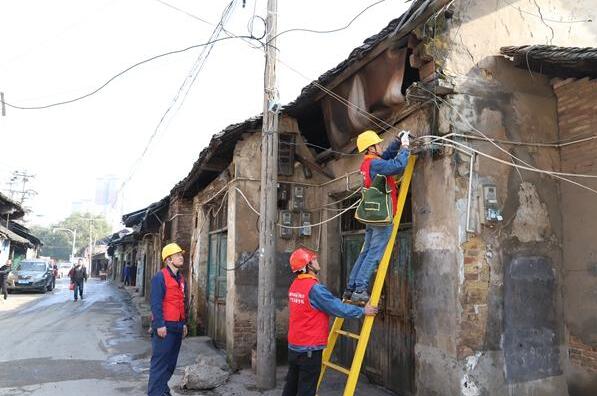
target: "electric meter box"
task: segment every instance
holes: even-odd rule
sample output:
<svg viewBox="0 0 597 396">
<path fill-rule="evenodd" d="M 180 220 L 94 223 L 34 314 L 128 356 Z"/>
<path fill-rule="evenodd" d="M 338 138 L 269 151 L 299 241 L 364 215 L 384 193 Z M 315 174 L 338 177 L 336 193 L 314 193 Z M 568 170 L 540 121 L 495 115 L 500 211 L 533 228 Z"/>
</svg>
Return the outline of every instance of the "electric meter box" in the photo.
<svg viewBox="0 0 597 396">
<path fill-rule="evenodd" d="M 299 236 L 302 237 L 307 237 L 312 235 L 312 230 L 311 223 L 312 225 L 311 217 L 311 213 L 309 212 L 301 212 L 300 215 L 300 226 L 302 226 L 303 227 L 299 229 Z"/>
<path fill-rule="evenodd" d="M 303 186 L 296 185 L 292 187 L 292 194 L 291 201 L 290 210 L 297 212 L 302 211 L 305 207 L 305 187 Z"/>
<path fill-rule="evenodd" d="M 279 221 L 281 225 L 286 226 L 293 226 L 293 215 L 291 211 L 285 210 L 281 210 L 279 216 Z M 284 227 L 280 227 L 280 238 L 287 239 L 291 239 L 293 235 L 293 229 Z"/>
</svg>

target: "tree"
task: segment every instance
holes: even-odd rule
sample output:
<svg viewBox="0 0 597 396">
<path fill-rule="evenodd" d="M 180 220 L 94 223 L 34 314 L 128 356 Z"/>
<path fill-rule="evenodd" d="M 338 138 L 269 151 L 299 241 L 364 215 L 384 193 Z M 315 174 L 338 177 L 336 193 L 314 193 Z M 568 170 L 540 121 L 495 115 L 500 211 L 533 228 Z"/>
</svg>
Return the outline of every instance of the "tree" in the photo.
<svg viewBox="0 0 597 396">
<path fill-rule="evenodd" d="M 32 233 L 42 240 L 44 245 L 41 249 L 40 255 L 47 256 L 59 259 L 67 260 L 70 256 L 72 248 L 72 234 L 62 231 L 53 232 L 54 228 L 64 228 L 76 230 L 76 234 L 75 252 L 89 245 L 90 221 L 91 225 L 92 240 L 97 240 L 111 233 L 111 228 L 103 216 L 77 212 L 72 214 L 63 220 L 48 227 L 42 227 L 36 226 L 31 228 Z"/>
<path fill-rule="evenodd" d="M 61 232 L 52 233 L 52 227 L 32 226 L 29 231 L 42 241 L 43 245 L 40 250 L 40 255 L 47 256 L 60 260 L 68 260 L 71 254 L 72 244 L 72 240 L 67 233 Z"/>
<path fill-rule="evenodd" d="M 59 223 L 56 227 L 60 227 L 77 230 L 76 250 L 78 250 L 89 245 L 90 220 L 91 224 L 92 240 L 96 240 L 102 238 L 111 232 L 111 228 L 104 217 L 100 215 L 93 215 L 89 213 L 74 213 Z"/>
</svg>

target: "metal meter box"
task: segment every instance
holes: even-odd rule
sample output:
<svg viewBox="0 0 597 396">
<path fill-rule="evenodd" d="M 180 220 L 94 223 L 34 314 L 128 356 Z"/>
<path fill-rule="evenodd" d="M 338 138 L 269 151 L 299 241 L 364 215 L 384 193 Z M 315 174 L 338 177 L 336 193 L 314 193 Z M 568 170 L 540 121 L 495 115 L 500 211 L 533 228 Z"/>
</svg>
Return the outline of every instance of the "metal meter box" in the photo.
<svg viewBox="0 0 597 396">
<path fill-rule="evenodd" d="M 309 212 L 301 212 L 300 215 L 300 225 L 303 227 L 299 229 L 299 236 L 302 237 L 307 237 L 312 235 L 312 230 L 311 223 L 312 225 L 311 217 L 311 213 Z"/>
<path fill-rule="evenodd" d="M 497 187 L 493 184 L 483 184 L 481 190 L 482 196 L 480 202 L 481 219 L 484 224 L 499 222 L 503 220 L 502 212 L 498 205 L 497 192 Z"/>
<path fill-rule="evenodd" d="M 295 211 L 302 211 L 305 207 L 305 186 L 294 185 L 292 189 L 292 194 L 291 201 L 290 210 Z"/>
<path fill-rule="evenodd" d="M 283 226 L 293 226 L 293 215 L 291 211 L 285 210 L 280 210 L 279 221 Z M 293 229 L 284 227 L 279 227 L 280 234 L 280 238 L 287 239 L 292 238 L 293 234 Z"/>
</svg>

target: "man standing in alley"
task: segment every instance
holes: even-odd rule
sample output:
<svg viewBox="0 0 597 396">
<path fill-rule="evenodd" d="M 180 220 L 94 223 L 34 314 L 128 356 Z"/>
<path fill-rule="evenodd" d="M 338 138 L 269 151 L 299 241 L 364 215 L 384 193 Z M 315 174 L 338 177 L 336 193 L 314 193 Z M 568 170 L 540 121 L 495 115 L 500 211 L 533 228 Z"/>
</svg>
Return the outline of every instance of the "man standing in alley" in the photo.
<svg viewBox="0 0 597 396">
<path fill-rule="evenodd" d="M 319 283 L 317 276 L 320 270 L 316 252 L 302 247 L 295 250 L 290 257 L 291 271 L 297 275 L 289 289 L 289 302 L 288 357 L 289 367 L 282 396 L 314 396 L 316 391 L 322 363 L 322 353 L 327 344 L 329 332 L 329 316 L 348 318 L 359 318 L 365 315 L 375 315 L 379 309 L 368 304 L 364 308 L 342 303 L 340 299 L 336 298 L 325 286 Z"/>
<path fill-rule="evenodd" d="M 74 285 L 74 301 L 76 302 L 79 296 L 82 301 L 83 300 L 83 296 L 84 282 L 86 282 L 88 277 L 87 274 L 86 267 L 82 265 L 82 259 L 79 259 L 76 265 L 71 270 L 69 273 L 71 281 Z"/>
<path fill-rule="evenodd" d="M 152 353 L 148 386 L 148 396 L 171 396 L 168 382 L 175 370 L 182 340 L 187 334 L 188 301 L 184 278 L 180 271 L 184 263 L 183 251 L 177 243 L 171 243 L 162 248 L 162 259 L 166 266 L 151 279 L 152 341 Z"/>
<path fill-rule="evenodd" d="M 368 287 L 371 276 L 379 264 L 393 229 L 393 224 L 392 220 L 397 210 L 397 197 L 398 187 L 394 177 L 401 174 L 406 167 L 410 151 L 409 132 L 405 131 L 400 132 L 399 139 L 394 139 L 383 152 L 380 145 L 383 140 L 373 131 L 369 130 L 360 134 L 357 138 L 357 147 L 359 152 L 364 153 L 364 157 L 360 169 L 363 179 L 363 187 L 368 189 L 379 180 L 383 185 L 382 189 L 389 192 L 391 199 L 391 216 L 388 212 L 389 224 L 366 224 L 365 239 L 360 253 L 350 273 L 347 286 L 343 295 L 343 300 L 350 300 L 354 303 L 365 303 L 369 301 Z"/>
<path fill-rule="evenodd" d="M 4 300 L 6 300 L 8 295 L 7 288 L 7 279 L 12 267 L 12 260 L 8 259 L 5 264 L 1 267 L 0 268 L 0 288 L 2 289 L 2 293 L 4 297 Z"/>
</svg>

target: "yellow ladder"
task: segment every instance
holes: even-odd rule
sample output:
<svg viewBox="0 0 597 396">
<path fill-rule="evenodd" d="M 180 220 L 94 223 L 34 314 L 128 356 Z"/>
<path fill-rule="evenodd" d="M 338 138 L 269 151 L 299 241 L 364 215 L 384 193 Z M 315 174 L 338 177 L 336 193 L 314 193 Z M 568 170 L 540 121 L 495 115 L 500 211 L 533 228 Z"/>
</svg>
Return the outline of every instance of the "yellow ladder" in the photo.
<svg viewBox="0 0 597 396">
<path fill-rule="evenodd" d="M 364 316 L 363 324 L 359 335 L 341 329 L 344 322 L 344 318 L 336 318 L 330 332 L 327 346 L 322 355 L 322 366 L 318 384 L 319 389 L 327 368 L 333 369 L 347 375 L 348 377 L 343 395 L 346 396 L 353 396 L 355 391 L 362 364 L 372 328 L 375 316 Z M 383 256 L 379 265 L 373 286 L 370 302 L 371 306 L 378 306 L 381 294 L 398 230 L 401 218 L 413 173 L 416 159 L 416 156 L 410 156 L 400 184 L 399 192 L 397 202 L 397 209 L 393 223 L 393 229 L 388 243 Z M 350 369 L 345 368 L 330 361 L 335 345 L 339 335 L 341 335 L 358 340 L 356 349 Z"/>
</svg>

